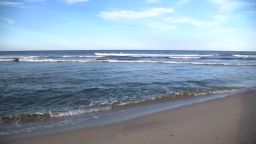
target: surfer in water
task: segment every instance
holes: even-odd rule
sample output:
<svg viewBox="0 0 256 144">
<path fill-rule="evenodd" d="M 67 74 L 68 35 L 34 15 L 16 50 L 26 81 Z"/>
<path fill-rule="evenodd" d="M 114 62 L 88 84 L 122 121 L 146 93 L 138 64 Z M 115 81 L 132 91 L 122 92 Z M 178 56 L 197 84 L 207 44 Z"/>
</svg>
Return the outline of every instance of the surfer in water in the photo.
<svg viewBox="0 0 256 144">
<path fill-rule="evenodd" d="M 16 57 L 16 59 L 15 57 L 13 61 L 15 62 L 19 62 L 19 58 Z"/>
</svg>

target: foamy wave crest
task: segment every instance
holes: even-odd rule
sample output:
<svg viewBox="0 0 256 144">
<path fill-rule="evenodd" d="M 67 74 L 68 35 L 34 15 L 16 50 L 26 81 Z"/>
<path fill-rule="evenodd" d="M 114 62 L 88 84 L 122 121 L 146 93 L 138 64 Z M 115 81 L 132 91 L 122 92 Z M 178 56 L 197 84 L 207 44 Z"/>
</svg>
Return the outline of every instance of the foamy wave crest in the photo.
<svg viewBox="0 0 256 144">
<path fill-rule="evenodd" d="M 123 102 L 116 105 L 118 107 L 120 107 L 130 105 L 135 105 L 140 103 L 153 102 L 155 101 L 156 102 L 163 100 L 170 100 L 174 98 L 185 97 L 202 96 L 204 96 L 214 94 L 232 93 L 238 92 L 240 90 L 236 88 L 212 88 L 214 89 L 206 90 L 193 89 L 191 90 L 183 90 L 170 93 L 165 95 L 161 95 L 153 97 L 149 97 L 144 99 L 133 101 Z"/>
<path fill-rule="evenodd" d="M 112 63 L 148 63 L 171 64 L 180 64 L 197 65 L 203 65 L 228 66 L 256 66 L 256 64 L 251 64 L 233 63 L 211 62 L 202 62 L 184 61 L 164 61 L 146 60 L 119 60 L 113 59 L 101 60 L 83 59 L 20 59 L 21 62 L 72 62 L 89 63 L 101 62 Z"/>
<path fill-rule="evenodd" d="M 120 57 L 164 57 L 176 59 L 185 59 L 198 58 L 211 56 L 213 55 L 207 55 L 191 54 L 186 54 L 188 55 L 181 54 L 183 55 L 175 54 L 139 54 L 123 53 L 93 53 L 97 56 L 108 56 L 115 57 L 113 56 Z"/>
<path fill-rule="evenodd" d="M 162 55 L 154 54 L 134 54 L 102 53 L 94 53 L 99 55 L 91 56 L 71 56 L 67 55 L 61 56 L 12 56 L 0 56 L 0 61 L 4 62 L 4 61 L 35 62 L 68 62 L 89 63 L 95 63 L 99 62 L 114 63 L 149 63 L 170 64 L 179 64 L 200 65 L 206 65 L 227 66 L 256 66 L 256 63 L 252 63 L 253 61 L 249 63 L 242 63 L 222 62 L 208 62 L 200 60 L 189 60 L 191 61 L 186 60 L 180 61 L 182 60 L 174 60 L 175 59 L 196 59 L 206 57 L 210 58 L 211 56 L 214 60 L 217 56 L 205 55 L 166 55 L 160 54 Z M 151 60 L 145 60 L 127 59 L 129 60 L 112 58 L 106 59 L 109 58 L 104 56 L 108 56 L 109 55 L 114 55 L 118 56 L 123 55 L 123 56 L 142 57 L 146 57 L 150 56 L 154 57 L 165 57 L 169 58 L 173 60 L 160 59 L 156 60 L 157 59 Z M 235 55 L 240 58 L 244 57 L 247 59 L 251 58 L 250 59 L 254 58 L 254 55 Z M 105 58 L 101 58 L 101 57 L 106 57 Z"/>
<path fill-rule="evenodd" d="M 62 56 L 53 56 L 56 58 L 99 58 L 104 56 L 100 56 L 94 55 L 90 56 L 86 55 L 88 56 L 78 55 L 66 55 Z"/>
<path fill-rule="evenodd" d="M 0 62 L 14 61 L 17 57 L 18 59 L 18 56 L 0 56 Z"/>
<path fill-rule="evenodd" d="M 168 62 L 163 62 L 161 63 L 168 64 L 184 64 L 199 65 L 209 65 L 224 66 L 256 66 L 256 64 L 249 64 L 235 63 L 224 63 L 218 62 L 220 63 L 208 62 L 180 62 L 170 61 L 166 61 Z"/>
<path fill-rule="evenodd" d="M 224 55 L 218 54 L 220 55 L 214 55 L 206 57 L 201 57 L 201 59 L 213 59 L 228 60 L 237 60 L 235 59 L 240 60 L 256 60 L 256 55 L 237 55 L 239 54 L 235 55 L 228 55 L 222 54 Z"/>
<path fill-rule="evenodd" d="M 0 117 L 0 124 L 5 124 L 19 122 L 32 122 L 36 121 L 45 120 L 53 118 L 59 118 L 64 117 L 75 116 L 90 113 L 103 111 L 107 111 L 112 109 L 112 107 L 110 106 L 99 106 L 101 107 L 97 107 L 85 109 L 81 109 L 71 110 L 60 112 L 50 112 L 52 111 L 46 112 L 38 112 L 25 114 L 11 115 L 4 116 Z"/>
<path fill-rule="evenodd" d="M 150 101 L 151 102 L 156 102 L 159 100 L 167 100 L 178 97 L 189 97 L 206 95 L 213 94 L 228 93 L 235 92 L 239 91 L 239 89 L 233 88 L 224 88 L 202 89 L 194 89 L 193 88 L 189 89 L 171 92 L 169 94 L 163 95 L 146 96 L 142 98 L 134 99 L 126 99 L 125 101 L 121 101 L 115 102 L 113 99 L 112 103 L 106 103 L 103 101 L 101 101 L 101 106 L 92 107 L 88 108 L 72 109 L 65 111 L 59 111 L 61 112 L 55 111 L 41 112 L 27 113 L 12 115 L 1 116 L 0 119 L 0 124 L 9 124 L 19 122 L 19 123 L 34 122 L 43 120 L 47 120 L 55 118 L 59 118 L 77 116 L 85 114 L 89 114 L 102 111 L 108 111 L 112 109 L 113 108 L 120 107 L 128 105 L 135 105 L 139 103 L 142 103 Z M 98 103 L 97 101 L 93 103 Z"/>
<path fill-rule="evenodd" d="M 141 58 L 145 58 L 149 57 L 154 58 L 162 58 L 179 59 L 243 59 L 247 60 L 252 59 L 256 59 L 256 55 L 228 55 L 210 54 L 144 54 L 126 53 L 93 53 L 97 56 L 106 57 L 128 57 Z"/>
<path fill-rule="evenodd" d="M 234 57 L 243 58 L 256 58 L 256 55 L 240 55 L 236 54 L 238 55 L 233 55 Z"/>
<path fill-rule="evenodd" d="M 50 113 L 50 116 L 53 118 L 63 117 L 72 116 L 79 115 L 83 114 L 96 112 L 103 111 L 107 111 L 112 109 L 112 107 L 110 106 L 100 106 L 102 107 L 98 107 L 86 109 L 82 109 L 72 110 L 65 112 Z"/>
<path fill-rule="evenodd" d="M 82 63 L 95 62 L 95 60 L 87 59 L 81 59 L 83 60 L 75 59 L 21 59 L 18 61 L 25 62 L 81 62 Z"/>
<path fill-rule="evenodd" d="M 10 58 L 9 59 L 5 58 L 6 59 L 0 58 L 0 62 L 4 62 L 13 61 L 15 60 Z"/>
<path fill-rule="evenodd" d="M 182 64 L 199 65 L 211 65 L 228 66 L 256 66 L 256 64 L 243 64 L 237 63 L 239 64 L 231 63 L 222 63 L 218 62 L 220 63 L 208 62 L 198 62 L 182 61 L 158 61 L 142 60 L 131 61 L 127 60 L 114 60 L 108 59 L 110 60 L 99 60 L 99 62 L 103 62 L 116 63 L 152 63 L 169 64 Z"/>
<path fill-rule="evenodd" d="M 18 57 L 20 62 L 93 62 L 96 60 L 93 58 L 97 58 L 97 56 L 44 56 L 46 57 L 38 56 L 25 56 L 23 57 Z"/>
<path fill-rule="evenodd" d="M 199 59 L 205 57 L 209 57 L 212 55 L 170 55 L 169 58 L 172 59 Z"/>
<path fill-rule="evenodd" d="M 62 56 L 0 56 L 0 62 L 11 61 L 17 61 L 17 60 L 21 62 L 86 62 L 90 60 L 97 60 L 95 59 L 99 58 L 103 56 L 98 56 L 92 55 L 92 56 L 74 55 L 64 55 Z"/>
</svg>

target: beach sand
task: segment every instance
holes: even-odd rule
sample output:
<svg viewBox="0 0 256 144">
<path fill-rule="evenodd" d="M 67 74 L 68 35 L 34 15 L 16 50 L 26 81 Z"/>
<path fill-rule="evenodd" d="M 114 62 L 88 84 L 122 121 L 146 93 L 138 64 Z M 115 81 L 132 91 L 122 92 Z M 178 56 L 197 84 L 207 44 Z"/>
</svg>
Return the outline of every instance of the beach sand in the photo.
<svg viewBox="0 0 256 144">
<path fill-rule="evenodd" d="M 131 120 L 119 123 L 93 128 L 89 128 L 49 135 L 37 136 L 9 141 L 0 142 L 0 143 L 13 144 L 256 144 L 256 90 L 250 90 L 225 98 L 178 108 L 157 113 Z"/>
</svg>

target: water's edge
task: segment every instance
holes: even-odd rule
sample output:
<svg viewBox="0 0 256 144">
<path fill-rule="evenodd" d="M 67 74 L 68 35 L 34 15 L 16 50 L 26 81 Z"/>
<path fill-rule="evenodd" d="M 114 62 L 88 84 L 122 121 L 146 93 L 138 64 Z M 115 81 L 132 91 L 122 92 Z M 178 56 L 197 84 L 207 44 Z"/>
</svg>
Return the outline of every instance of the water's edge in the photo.
<svg viewBox="0 0 256 144">
<path fill-rule="evenodd" d="M 0 141 L 5 141 L 30 137 L 43 135 L 52 134 L 71 131 L 80 129 L 89 128 L 93 128 L 102 126 L 116 123 L 123 122 L 133 119 L 160 112 L 177 108 L 205 102 L 209 101 L 223 98 L 247 91 L 254 88 L 245 88 L 235 92 L 229 92 L 218 94 L 212 94 L 204 96 L 189 97 L 182 99 L 167 101 L 163 102 L 161 101 L 156 103 L 152 103 L 135 106 L 121 109 L 114 109 L 103 114 L 93 119 L 90 119 L 83 123 L 76 124 L 63 127 L 49 129 L 40 131 L 36 131 L 32 133 L 23 133 L 16 135 L 0 136 Z"/>
</svg>

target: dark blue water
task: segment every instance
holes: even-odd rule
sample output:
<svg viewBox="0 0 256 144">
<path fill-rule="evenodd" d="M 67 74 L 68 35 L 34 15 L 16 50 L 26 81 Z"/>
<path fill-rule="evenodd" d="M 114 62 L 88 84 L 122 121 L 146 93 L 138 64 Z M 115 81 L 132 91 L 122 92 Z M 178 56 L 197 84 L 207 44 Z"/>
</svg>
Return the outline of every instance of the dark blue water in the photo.
<svg viewBox="0 0 256 144">
<path fill-rule="evenodd" d="M 25 52 L 0 52 L 0 135 L 9 135 L 18 133 L 29 132 L 40 129 L 42 127 L 62 126 L 74 124 L 74 121 L 67 120 L 68 117 L 72 119 L 79 115 L 85 115 L 86 118 L 94 118 L 97 112 L 103 113 L 110 110 L 114 107 L 122 106 L 131 103 L 136 103 L 147 100 L 153 100 L 158 98 L 205 95 L 218 93 L 233 92 L 243 88 L 255 87 L 256 83 L 256 52 L 226 52 L 204 51 L 41 51 L 31 52 L 27 51 Z M 41 123 L 47 121 L 49 123 Z"/>
</svg>

